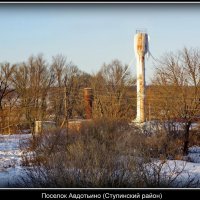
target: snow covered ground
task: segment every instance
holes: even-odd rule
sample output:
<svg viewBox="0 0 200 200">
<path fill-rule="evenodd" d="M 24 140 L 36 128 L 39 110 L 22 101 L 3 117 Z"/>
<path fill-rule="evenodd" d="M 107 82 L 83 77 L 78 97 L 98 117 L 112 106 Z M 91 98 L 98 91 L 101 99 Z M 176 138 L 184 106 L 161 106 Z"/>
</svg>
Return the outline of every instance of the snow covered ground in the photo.
<svg viewBox="0 0 200 200">
<path fill-rule="evenodd" d="M 174 181 L 173 180 L 171 185 L 175 187 L 200 187 L 200 147 L 196 146 L 194 146 L 189 148 L 189 152 L 188 155 L 184 158 L 184 162 L 183 160 L 167 160 L 167 161 L 162 167 L 162 168 L 161 172 L 165 179 L 170 176 L 171 176 L 171 181 L 175 176 L 176 178 Z M 160 165 L 161 162 L 156 163 Z"/>
<path fill-rule="evenodd" d="M 27 175 L 25 173 L 24 166 L 21 165 L 21 156 L 23 152 L 20 147 L 20 143 L 27 140 L 31 138 L 31 134 L 25 134 L 3 135 L 0 134 L 0 188 L 3 188 L 15 186 L 19 180 L 19 177 Z M 174 182 L 175 186 L 182 187 L 187 185 L 191 180 L 196 183 L 195 187 L 200 187 L 200 176 L 200 147 L 194 146 L 189 149 L 189 153 L 185 160 L 186 161 L 178 160 L 169 160 L 162 165 L 161 173 L 165 176 L 171 175 L 175 177 L 178 173 L 179 174 L 176 182 Z M 160 165 L 160 161 L 157 161 L 156 164 Z M 189 185 L 192 187 L 192 184 Z M 155 162 L 154 165 L 155 168 Z"/>
<path fill-rule="evenodd" d="M 165 162 L 163 162 L 159 160 L 152 163 L 147 164 L 146 169 L 148 172 L 149 182 L 158 184 L 158 180 L 159 181 L 159 185 L 161 185 L 161 187 L 166 187 L 185 188 L 195 188 L 200 187 L 200 163 L 195 163 L 179 160 L 168 160 Z"/>
<path fill-rule="evenodd" d="M 23 168 L 21 165 L 21 160 L 22 150 L 20 150 L 20 144 L 31 137 L 31 134 L 22 134 L 4 135 L 0 134 L 0 187 L 12 187 L 12 185 L 17 183 L 19 175 L 23 173 Z"/>
</svg>

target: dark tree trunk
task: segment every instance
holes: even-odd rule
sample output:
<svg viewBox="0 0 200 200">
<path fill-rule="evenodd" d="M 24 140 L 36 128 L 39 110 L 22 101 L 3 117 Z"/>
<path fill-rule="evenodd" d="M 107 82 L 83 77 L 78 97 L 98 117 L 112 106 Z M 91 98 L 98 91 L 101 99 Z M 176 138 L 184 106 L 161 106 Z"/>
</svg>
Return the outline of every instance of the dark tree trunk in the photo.
<svg viewBox="0 0 200 200">
<path fill-rule="evenodd" d="M 189 133 L 190 129 L 189 131 L 191 124 L 191 122 L 187 122 L 185 125 L 185 128 L 184 133 L 185 131 L 184 135 L 184 139 L 183 150 L 183 154 L 184 156 L 188 154 L 189 140 Z"/>
</svg>

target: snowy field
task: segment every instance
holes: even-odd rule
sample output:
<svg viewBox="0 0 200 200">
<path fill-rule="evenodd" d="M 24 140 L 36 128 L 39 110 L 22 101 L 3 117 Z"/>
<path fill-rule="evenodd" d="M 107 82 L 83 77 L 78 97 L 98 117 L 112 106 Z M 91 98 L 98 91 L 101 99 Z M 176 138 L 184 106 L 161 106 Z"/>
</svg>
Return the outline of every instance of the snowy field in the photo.
<svg viewBox="0 0 200 200">
<path fill-rule="evenodd" d="M 20 149 L 20 144 L 24 141 L 28 140 L 32 136 L 29 134 L 0 135 L 0 188 L 9 188 L 15 186 L 19 180 L 19 176 L 25 176 L 24 172 L 24 168 L 21 164 L 21 156 L 23 152 Z M 183 186 L 186 181 L 193 180 L 193 182 L 197 183 L 200 182 L 200 151 L 200 147 L 194 146 L 189 149 L 189 154 L 186 158 L 186 161 L 176 160 L 170 160 L 165 163 L 162 167 L 162 171 L 163 175 L 167 176 L 174 172 L 173 177 L 180 171 L 182 172 L 178 177 L 177 181 L 182 184 L 178 184 L 179 187 Z M 156 163 L 154 163 L 154 168 L 156 164 L 160 165 L 160 160 Z M 198 185 L 200 188 L 200 183 Z"/>
<path fill-rule="evenodd" d="M 5 135 L 1 135 L 0 133 L 0 187 L 3 188 L 7 187 L 11 187 L 18 182 L 18 179 L 19 175 L 23 173 L 23 168 L 21 165 L 21 158 L 22 152 L 20 149 L 20 144 L 31 137 L 31 134 L 21 134 Z"/>
</svg>

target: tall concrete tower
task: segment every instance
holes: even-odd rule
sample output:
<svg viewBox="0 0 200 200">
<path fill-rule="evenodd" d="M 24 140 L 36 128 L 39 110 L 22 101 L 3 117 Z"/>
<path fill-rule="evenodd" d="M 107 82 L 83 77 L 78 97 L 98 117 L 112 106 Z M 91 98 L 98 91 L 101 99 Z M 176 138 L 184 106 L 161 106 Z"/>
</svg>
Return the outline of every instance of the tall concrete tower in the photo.
<svg viewBox="0 0 200 200">
<path fill-rule="evenodd" d="M 145 55 L 148 51 L 148 36 L 146 32 L 144 31 L 139 30 L 135 32 L 137 33 L 136 34 L 134 38 L 134 47 L 137 64 L 137 113 L 136 117 L 135 122 L 140 123 L 146 122 L 145 121 L 146 117 L 145 116 Z"/>
</svg>

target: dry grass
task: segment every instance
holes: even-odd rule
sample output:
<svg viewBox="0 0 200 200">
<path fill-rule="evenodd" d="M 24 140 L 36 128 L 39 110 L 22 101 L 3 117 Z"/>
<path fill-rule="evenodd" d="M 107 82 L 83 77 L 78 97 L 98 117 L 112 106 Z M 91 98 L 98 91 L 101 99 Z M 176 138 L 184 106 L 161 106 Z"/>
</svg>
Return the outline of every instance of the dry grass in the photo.
<svg viewBox="0 0 200 200">
<path fill-rule="evenodd" d="M 31 141 L 31 148 L 32 154 L 28 156 L 24 155 L 24 164 L 27 166 L 33 166 L 27 168 L 28 179 L 24 180 L 23 187 L 54 187 L 58 188 L 67 187 L 92 187 L 97 188 L 109 187 L 113 188 L 128 187 L 163 187 L 161 186 L 169 187 L 171 183 L 176 179 L 169 178 L 164 180 L 160 178 L 162 176 L 160 168 L 165 164 L 167 155 L 176 155 L 176 148 L 177 143 L 173 144 L 173 139 L 169 140 L 169 136 L 162 134 L 156 134 L 147 138 L 138 127 L 130 127 L 127 122 L 109 120 L 109 119 L 93 120 L 93 122 L 82 127 L 79 132 L 75 131 L 57 130 L 53 132 L 44 133 L 37 137 Z M 149 165 L 156 157 L 164 161 L 157 166 L 153 165 Z M 155 178 L 151 178 L 151 173 L 143 166 L 150 166 Z M 175 173 L 176 167 L 171 174 Z"/>
</svg>

